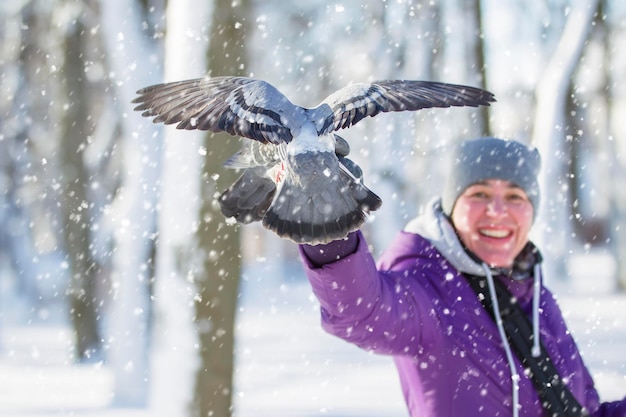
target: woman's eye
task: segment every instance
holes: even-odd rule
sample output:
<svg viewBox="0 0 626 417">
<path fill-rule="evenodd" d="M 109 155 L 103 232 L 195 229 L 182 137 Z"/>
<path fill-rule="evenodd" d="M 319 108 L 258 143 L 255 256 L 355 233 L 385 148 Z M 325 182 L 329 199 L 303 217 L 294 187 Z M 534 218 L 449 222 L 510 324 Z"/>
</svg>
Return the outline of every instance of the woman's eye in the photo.
<svg viewBox="0 0 626 417">
<path fill-rule="evenodd" d="M 526 197 L 524 195 L 518 194 L 510 194 L 508 198 L 509 200 L 517 202 L 524 201 L 526 200 Z"/>
</svg>

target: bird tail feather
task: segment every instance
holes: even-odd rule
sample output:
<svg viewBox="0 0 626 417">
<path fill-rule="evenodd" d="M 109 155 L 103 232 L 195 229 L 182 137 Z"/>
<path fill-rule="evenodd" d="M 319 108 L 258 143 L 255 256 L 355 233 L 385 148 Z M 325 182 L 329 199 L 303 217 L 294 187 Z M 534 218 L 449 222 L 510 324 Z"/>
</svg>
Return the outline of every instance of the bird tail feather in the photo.
<svg viewBox="0 0 626 417">
<path fill-rule="evenodd" d="M 382 203 L 381 199 L 364 185 L 342 162 L 338 163 L 337 156 L 330 152 L 319 152 L 314 162 L 297 155 L 292 157 L 289 165 L 293 170 L 292 174 L 288 173 L 280 184 L 278 193 L 263 218 L 263 225 L 280 236 L 289 238 L 297 243 L 320 244 L 345 237 L 349 232 L 356 230 L 365 222 L 368 213 L 379 208 Z"/>
<path fill-rule="evenodd" d="M 263 166 L 244 170 L 242 175 L 225 191 L 221 194 L 218 200 L 222 214 L 227 218 L 234 217 L 237 222 L 245 224 L 261 220 L 265 214 L 273 199 L 276 191 L 276 186 L 274 182 L 265 175 L 266 170 Z"/>
</svg>

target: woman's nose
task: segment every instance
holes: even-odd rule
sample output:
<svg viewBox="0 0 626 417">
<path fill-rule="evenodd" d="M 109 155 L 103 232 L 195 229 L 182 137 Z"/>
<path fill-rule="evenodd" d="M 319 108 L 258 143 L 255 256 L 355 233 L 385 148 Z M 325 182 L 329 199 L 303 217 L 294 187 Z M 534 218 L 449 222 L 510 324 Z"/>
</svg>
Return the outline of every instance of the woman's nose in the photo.
<svg viewBox="0 0 626 417">
<path fill-rule="evenodd" d="M 487 210 L 490 215 L 496 216 L 505 214 L 507 212 L 507 208 L 506 203 L 502 197 L 496 196 L 489 201 L 488 206 L 488 210 Z"/>
</svg>

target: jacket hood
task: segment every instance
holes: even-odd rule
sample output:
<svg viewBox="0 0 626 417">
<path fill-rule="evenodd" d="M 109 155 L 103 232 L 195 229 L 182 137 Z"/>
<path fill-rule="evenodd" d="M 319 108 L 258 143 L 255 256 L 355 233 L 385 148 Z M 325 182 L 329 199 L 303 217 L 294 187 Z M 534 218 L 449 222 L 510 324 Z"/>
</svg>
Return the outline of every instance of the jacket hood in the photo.
<svg viewBox="0 0 626 417">
<path fill-rule="evenodd" d="M 453 227 L 448 218 L 443 211 L 440 198 L 434 198 L 427 204 L 425 212 L 412 220 L 405 226 L 404 231 L 408 233 L 418 234 L 430 241 L 433 246 L 460 272 L 478 276 L 485 276 L 485 272 L 482 265 L 469 255 L 461 243 Z"/>
</svg>

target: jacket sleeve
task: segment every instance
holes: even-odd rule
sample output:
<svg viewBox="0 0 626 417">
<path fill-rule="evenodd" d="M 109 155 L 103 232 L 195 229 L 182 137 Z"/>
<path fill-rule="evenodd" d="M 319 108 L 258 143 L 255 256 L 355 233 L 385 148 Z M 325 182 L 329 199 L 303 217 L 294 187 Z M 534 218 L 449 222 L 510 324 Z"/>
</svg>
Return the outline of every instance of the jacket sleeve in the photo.
<svg viewBox="0 0 626 417">
<path fill-rule="evenodd" d="M 592 415 L 595 417 L 626 417 L 626 397 L 620 401 L 608 402 L 601 403 L 599 409 Z"/>
<path fill-rule="evenodd" d="M 367 350 L 388 354 L 410 353 L 420 347 L 422 339 L 431 341 L 434 335 L 442 334 L 435 329 L 436 320 L 420 320 L 419 316 L 428 314 L 430 304 L 427 299 L 421 300 L 415 299 L 421 292 L 407 289 L 401 273 L 387 272 L 379 272 L 362 234 L 358 232 L 359 243 L 355 253 L 316 268 L 300 247 L 300 251 L 306 274 L 315 295 L 320 302 L 323 328 L 330 333 Z"/>
</svg>

